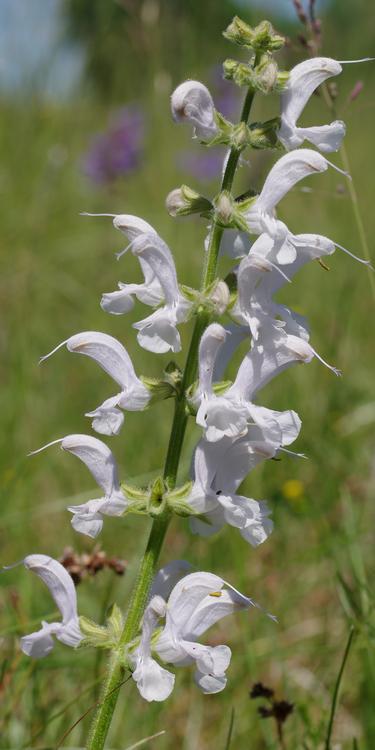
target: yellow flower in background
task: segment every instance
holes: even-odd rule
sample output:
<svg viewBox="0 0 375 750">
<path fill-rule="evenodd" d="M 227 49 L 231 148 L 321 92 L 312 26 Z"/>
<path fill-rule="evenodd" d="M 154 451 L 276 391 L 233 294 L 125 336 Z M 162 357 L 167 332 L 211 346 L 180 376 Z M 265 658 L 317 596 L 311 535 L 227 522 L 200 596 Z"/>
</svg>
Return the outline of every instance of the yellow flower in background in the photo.
<svg viewBox="0 0 375 750">
<path fill-rule="evenodd" d="M 304 484 L 301 480 L 297 479 L 289 479 L 284 482 L 282 486 L 282 493 L 284 497 L 288 502 L 295 503 L 299 503 L 303 499 L 304 493 Z"/>
</svg>

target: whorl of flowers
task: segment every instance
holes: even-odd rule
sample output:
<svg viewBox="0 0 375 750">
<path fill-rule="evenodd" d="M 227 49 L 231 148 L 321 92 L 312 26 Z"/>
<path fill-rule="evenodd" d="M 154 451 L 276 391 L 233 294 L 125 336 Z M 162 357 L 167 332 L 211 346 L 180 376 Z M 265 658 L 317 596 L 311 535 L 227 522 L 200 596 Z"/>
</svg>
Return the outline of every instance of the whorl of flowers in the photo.
<svg viewBox="0 0 375 750">
<path fill-rule="evenodd" d="M 306 60 L 288 73 L 280 71 L 272 53 L 285 42 L 266 21 L 253 30 L 236 17 L 225 32 L 227 38 L 249 50 L 249 63 L 227 60 L 224 65 L 225 77 L 247 88 L 241 123 L 233 124 L 216 110 L 212 96 L 204 84 L 190 79 L 179 85 L 170 97 L 174 121 L 191 125 L 195 139 L 209 146 L 220 142 L 228 148 L 219 195 L 208 199 L 184 184 L 167 196 L 167 208 L 174 217 L 198 213 L 210 224 L 204 251 L 204 281 L 200 291 L 179 284 L 171 249 L 146 220 L 130 215 L 112 215 L 114 227 L 126 236 L 128 244 L 118 257 L 129 251 L 138 259 L 143 279 L 138 283 L 119 282 L 117 291 L 103 292 L 102 310 L 115 315 L 126 314 L 136 301 L 151 308 L 151 312 L 134 324 L 139 345 L 153 354 L 181 351 L 180 326 L 192 318 L 196 324 L 184 372 L 171 361 L 157 380 L 137 375 L 124 345 L 107 334 L 90 331 L 71 335 L 51 353 L 62 347 L 93 359 L 119 386 L 119 391 L 89 412 L 93 429 L 103 435 L 119 435 L 126 411 L 142 411 L 160 399 L 175 398 L 176 409 L 164 474 L 147 487 L 134 487 L 119 480 L 114 454 L 101 440 L 89 435 L 73 434 L 53 441 L 85 463 L 101 490 L 100 497 L 70 508 L 74 530 L 92 537 L 99 535 L 106 516 L 123 517 L 134 511 L 155 520 L 133 599 L 134 608 L 126 620 L 117 606 L 104 627 L 77 615 L 74 585 L 60 564 L 42 555 L 28 555 L 23 563 L 46 583 L 62 615 L 62 623 L 42 624 L 42 630 L 22 638 L 22 650 L 31 656 L 46 656 L 53 646 L 52 634 L 67 645 L 89 645 L 114 650 L 116 670 L 129 669 L 144 699 L 160 701 L 168 697 L 176 680 L 169 666 L 194 665 L 196 685 L 206 694 L 224 689 L 231 653 L 227 645 L 211 647 L 198 642 L 201 636 L 222 617 L 255 604 L 214 573 L 188 572 L 189 564 L 178 560 L 156 573 L 155 566 L 171 514 L 189 518 L 192 532 L 208 536 L 226 525 L 237 528 L 242 538 L 254 548 L 267 541 L 272 531 L 271 510 L 266 501 L 241 495 L 241 483 L 258 465 L 290 450 L 301 429 L 301 420 L 294 410 L 277 411 L 260 405 L 261 389 L 286 368 L 318 360 L 339 375 L 339 371 L 326 363 L 311 344 L 307 320 L 273 298 L 304 264 L 333 253 L 338 243 L 313 232 L 297 234 L 276 216 L 277 205 L 302 180 L 336 167 L 316 149 L 298 147 L 306 140 L 324 152 L 337 151 L 346 130 L 341 120 L 318 127 L 299 128 L 298 119 L 313 91 L 329 77 L 341 73 L 341 63 L 325 58 Z M 246 148 L 278 149 L 277 158 L 257 195 L 236 199 L 232 192 L 233 176 L 242 153 Z M 281 91 L 281 116 L 264 123 L 247 124 L 253 95 Z M 177 486 L 177 470 L 188 417 L 198 426 L 190 481 Z M 222 379 L 240 341 L 247 341 L 247 350 L 231 383 Z M 219 254 L 225 253 L 234 260 L 232 289 L 217 274 Z M 99 710 L 95 727 L 101 726 L 104 708 Z"/>
</svg>

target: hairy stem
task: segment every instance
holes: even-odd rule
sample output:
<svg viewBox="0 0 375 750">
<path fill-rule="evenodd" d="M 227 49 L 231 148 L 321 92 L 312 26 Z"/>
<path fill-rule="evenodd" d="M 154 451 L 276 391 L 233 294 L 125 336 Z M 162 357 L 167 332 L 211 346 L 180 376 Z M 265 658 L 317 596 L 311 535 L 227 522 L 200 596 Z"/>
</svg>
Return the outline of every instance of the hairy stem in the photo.
<svg viewBox="0 0 375 750">
<path fill-rule="evenodd" d="M 170 520 L 168 512 L 153 521 L 145 553 L 141 561 L 137 577 L 127 610 L 127 615 L 120 641 L 120 650 L 112 654 L 109 664 L 106 680 L 103 686 L 101 700 L 92 724 L 86 750 L 103 750 L 125 671 L 121 658 L 123 647 L 133 639 L 137 634 L 157 565 L 161 549 Z M 175 402 L 175 411 L 170 436 L 164 470 L 164 477 L 172 489 L 176 483 L 179 464 L 188 417 L 186 399 L 186 392 L 196 378 L 198 363 L 198 354 L 200 339 L 210 320 L 209 313 L 203 308 L 198 311 L 182 379 L 180 393 Z M 201 285 L 202 293 L 215 279 L 220 246 L 224 229 L 213 219 L 205 261 Z M 240 154 L 237 149 L 232 148 L 229 153 L 220 190 L 231 190 Z M 255 92 L 249 88 L 245 99 L 240 121 L 247 122 Z"/>
</svg>

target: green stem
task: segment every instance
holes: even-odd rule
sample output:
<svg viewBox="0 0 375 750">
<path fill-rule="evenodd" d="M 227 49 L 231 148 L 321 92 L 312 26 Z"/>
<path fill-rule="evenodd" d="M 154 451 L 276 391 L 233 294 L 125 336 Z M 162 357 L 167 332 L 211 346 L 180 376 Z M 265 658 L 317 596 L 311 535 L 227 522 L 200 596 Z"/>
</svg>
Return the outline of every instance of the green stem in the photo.
<svg viewBox="0 0 375 750">
<path fill-rule="evenodd" d="M 113 653 L 110 660 L 106 679 L 102 690 L 101 701 L 91 727 L 87 746 L 87 750 L 102 750 L 107 736 L 123 679 L 125 670 L 121 664 L 123 647 L 137 635 L 153 578 L 155 574 L 160 553 L 170 520 L 170 513 L 167 512 L 154 520 L 152 526 L 145 553 L 142 559 L 127 611 L 127 615 L 120 641 L 121 650 Z M 198 311 L 181 384 L 180 393 L 176 398 L 174 415 L 168 447 L 164 471 L 164 477 L 172 489 L 176 483 L 179 464 L 188 418 L 186 399 L 186 392 L 196 379 L 197 374 L 199 345 L 201 337 L 210 320 L 210 314 L 202 308 Z M 215 279 L 221 240 L 224 229 L 213 220 L 208 248 L 206 254 L 201 287 L 203 293 Z M 221 190 L 231 190 L 240 154 L 237 149 L 231 148 L 221 186 Z M 240 121 L 247 122 L 255 92 L 249 89 L 245 99 Z"/>
<path fill-rule="evenodd" d="M 350 629 L 349 635 L 339 672 L 337 677 L 333 695 L 330 716 L 327 730 L 327 734 L 325 744 L 325 750 L 330 750 L 331 746 L 331 739 L 335 714 L 339 693 L 341 683 L 346 663 L 348 657 L 355 632 L 353 625 Z"/>
</svg>

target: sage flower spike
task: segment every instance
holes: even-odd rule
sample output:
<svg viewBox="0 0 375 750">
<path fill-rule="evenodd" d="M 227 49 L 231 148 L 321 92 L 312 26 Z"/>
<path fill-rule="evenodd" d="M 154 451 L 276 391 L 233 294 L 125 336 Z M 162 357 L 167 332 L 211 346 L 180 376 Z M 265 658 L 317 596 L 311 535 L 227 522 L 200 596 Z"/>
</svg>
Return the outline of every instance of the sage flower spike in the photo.
<svg viewBox="0 0 375 750">
<path fill-rule="evenodd" d="M 198 513 L 206 516 L 206 521 L 192 517 L 190 523 L 192 531 L 203 536 L 209 536 L 221 529 L 225 523 L 239 529 L 242 537 L 255 548 L 267 539 L 273 528 L 273 524 L 270 518 L 270 511 L 265 501 L 259 501 L 236 494 L 238 488 L 247 475 L 261 462 L 274 456 L 277 448 L 265 442 L 261 430 L 255 426 L 250 426 L 246 436 L 235 441 L 225 439 L 217 443 L 211 443 L 202 438 L 197 445 L 194 456 L 194 484 L 186 502 Z"/>
<path fill-rule="evenodd" d="M 120 487 L 116 462 L 112 451 L 101 441 L 91 436 L 82 434 L 73 434 L 51 442 L 29 455 L 34 455 L 51 446 L 60 443 L 62 449 L 71 453 L 79 458 L 87 467 L 97 483 L 104 492 L 104 497 L 90 500 L 83 504 L 67 507 L 73 515 L 71 523 L 75 530 L 93 538 L 99 534 L 103 525 L 103 515 L 114 516 L 121 516 L 125 512 L 128 503 Z"/>
<path fill-rule="evenodd" d="M 340 63 L 333 59 L 321 57 L 315 57 L 304 61 L 294 67 L 290 72 L 286 86 L 281 96 L 281 125 L 278 135 L 279 139 L 287 150 L 297 148 L 307 139 L 323 152 L 333 152 L 339 149 L 346 130 L 344 121 L 336 120 L 328 125 L 309 127 L 297 127 L 297 122 L 303 110 L 314 91 L 326 80 L 341 73 L 342 69 Z"/>
<path fill-rule="evenodd" d="M 216 693 L 224 689 L 227 679 L 225 673 L 230 663 L 231 653 L 229 647 L 222 645 L 212 647 L 203 645 L 197 642 L 198 638 L 213 625 L 224 617 L 240 609 L 247 609 L 257 604 L 234 589 L 221 578 L 211 573 L 197 572 L 183 577 L 174 587 L 167 602 L 161 595 L 155 594 L 147 606 L 144 614 L 141 638 L 135 650 L 129 654 L 129 659 L 134 668 L 133 677 L 142 696 L 149 701 L 163 701 L 170 695 L 174 684 L 174 675 L 163 667 L 153 658 L 153 654 L 164 663 L 180 666 L 195 665 L 195 682 L 204 693 Z M 156 627 L 161 619 L 165 619 L 164 628 Z"/>
<path fill-rule="evenodd" d="M 163 353 L 169 351 L 178 352 L 181 348 L 180 336 L 176 326 L 180 323 L 186 321 L 189 315 L 192 305 L 179 291 L 175 266 L 170 250 L 160 237 L 142 236 L 134 244 L 132 250 L 133 254 L 145 260 L 151 268 L 159 282 L 163 292 L 165 304 L 149 316 L 132 326 L 139 331 L 137 338 L 140 345 L 146 350 L 157 353 Z"/>
<path fill-rule="evenodd" d="M 274 216 L 274 209 L 282 198 L 301 180 L 310 175 L 325 172 L 330 165 L 342 173 L 341 170 L 316 151 L 309 149 L 297 149 L 281 157 L 270 170 L 260 194 L 244 212 L 244 217 L 247 223 L 249 232 L 259 235 L 265 233 L 272 237 L 277 247 L 276 259 L 279 264 L 293 263 L 296 257 L 296 251 L 288 227 Z"/>
<path fill-rule="evenodd" d="M 130 358 L 126 350 L 118 340 L 107 334 L 89 331 L 77 334 L 62 342 L 48 354 L 41 358 L 40 363 L 48 358 L 64 345 L 70 352 L 83 354 L 95 360 L 121 387 L 121 391 L 115 396 L 108 399 L 99 407 L 85 415 L 93 418 L 92 426 L 98 433 L 108 435 L 118 434 L 122 426 L 124 419 L 121 409 L 132 411 L 140 411 L 148 405 L 150 398 L 150 394 L 147 388 L 136 375 Z"/>
<path fill-rule="evenodd" d="M 218 128 L 214 118 L 215 110 L 213 101 L 210 93 L 206 86 L 197 81 L 191 80 L 187 80 L 176 88 L 171 97 L 171 104 L 172 116 L 176 122 L 188 122 L 194 126 L 194 136 L 203 141 L 210 141 L 218 132 Z"/>
<path fill-rule="evenodd" d="M 57 561 L 45 555 L 32 554 L 24 558 L 23 563 L 25 567 L 35 573 L 47 586 L 62 616 L 62 621 L 50 623 L 43 621 L 41 629 L 21 638 L 21 649 L 25 654 L 34 658 L 44 657 L 50 653 L 54 646 L 53 635 L 60 641 L 66 645 L 74 647 L 78 645 L 82 639 L 77 612 L 77 605 L 76 592 L 72 578 L 64 567 Z"/>
</svg>

